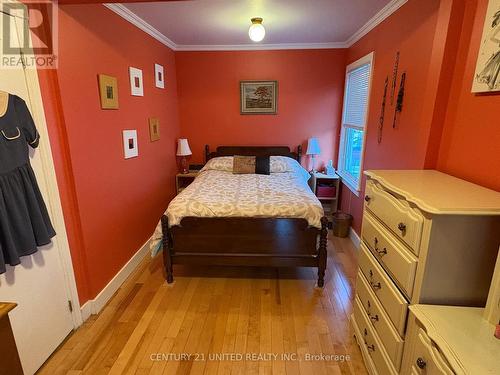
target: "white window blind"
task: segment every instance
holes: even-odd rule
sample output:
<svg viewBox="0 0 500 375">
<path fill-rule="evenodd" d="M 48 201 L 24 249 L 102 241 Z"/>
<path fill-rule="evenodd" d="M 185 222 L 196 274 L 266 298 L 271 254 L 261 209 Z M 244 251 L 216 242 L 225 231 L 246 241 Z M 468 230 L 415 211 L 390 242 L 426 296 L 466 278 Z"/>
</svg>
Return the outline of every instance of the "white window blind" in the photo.
<svg viewBox="0 0 500 375">
<path fill-rule="evenodd" d="M 342 178 L 342 182 L 352 191 L 357 195 L 360 189 L 363 156 L 364 150 L 365 130 L 367 119 L 367 112 L 369 101 L 373 55 L 372 53 L 349 65 L 346 70 L 346 77 L 343 109 L 339 152 L 338 173 Z"/>
<path fill-rule="evenodd" d="M 366 118 L 366 113 L 368 97 L 368 92 L 370 80 L 371 63 L 368 63 L 358 67 L 347 73 L 347 81 L 343 119 L 343 124 L 359 127 L 364 127 Z"/>
</svg>

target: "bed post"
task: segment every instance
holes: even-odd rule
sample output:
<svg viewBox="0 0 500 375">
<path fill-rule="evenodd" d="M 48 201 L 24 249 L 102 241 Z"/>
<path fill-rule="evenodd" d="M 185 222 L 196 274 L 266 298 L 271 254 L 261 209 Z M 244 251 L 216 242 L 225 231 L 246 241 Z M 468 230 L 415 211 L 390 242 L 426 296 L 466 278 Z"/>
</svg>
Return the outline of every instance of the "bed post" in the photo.
<svg viewBox="0 0 500 375">
<path fill-rule="evenodd" d="M 162 233 L 163 255 L 163 260 L 166 273 L 166 279 L 169 284 L 173 282 L 173 271 L 172 267 L 171 248 L 171 244 L 169 231 L 168 224 L 168 219 L 166 215 L 163 215 L 161 219 Z"/>
<path fill-rule="evenodd" d="M 301 163 L 302 153 L 302 145 L 298 145 L 297 150 L 297 160 L 299 163 L 299 164 Z"/>
<path fill-rule="evenodd" d="M 205 145 L 205 162 L 208 162 L 210 156 L 209 145 L 207 145 L 209 144 Z"/>
<path fill-rule="evenodd" d="M 327 251 L 328 219 L 325 217 L 321 217 L 321 226 L 319 246 L 318 253 L 318 287 L 324 287 L 324 279 L 327 261 Z"/>
</svg>

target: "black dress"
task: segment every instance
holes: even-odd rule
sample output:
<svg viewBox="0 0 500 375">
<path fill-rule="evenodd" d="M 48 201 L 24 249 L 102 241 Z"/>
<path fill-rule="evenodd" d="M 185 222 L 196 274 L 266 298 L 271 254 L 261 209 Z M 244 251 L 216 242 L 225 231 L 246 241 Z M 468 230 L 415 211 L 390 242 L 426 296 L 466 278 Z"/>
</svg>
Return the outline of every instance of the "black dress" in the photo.
<svg viewBox="0 0 500 375">
<path fill-rule="evenodd" d="M 6 271 L 5 264 L 16 265 L 20 264 L 20 257 L 32 254 L 37 251 L 37 246 L 47 245 L 55 234 L 50 219 L 29 160 L 29 147 L 36 148 L 39 142 L 39 135 L 35 127 L 33 120 L 24 100 L 14 95 L 9 95 L 7 111 L 4 116 L 0 117 L 0 274 Z"/>
</svg>

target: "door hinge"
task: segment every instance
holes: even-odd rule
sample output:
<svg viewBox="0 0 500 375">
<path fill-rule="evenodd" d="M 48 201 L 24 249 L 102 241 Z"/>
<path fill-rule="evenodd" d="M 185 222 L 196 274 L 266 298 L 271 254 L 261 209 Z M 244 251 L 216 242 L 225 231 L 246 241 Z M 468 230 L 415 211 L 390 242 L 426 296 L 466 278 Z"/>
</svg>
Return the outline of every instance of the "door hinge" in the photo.
<svg viewBox="0 0 500 375">
<path fill-rule="evenodd" d="M 70 312 L 73 312 L 73 305 L 71 300 L 68 300 L 68 307 Z"/>
</svg>

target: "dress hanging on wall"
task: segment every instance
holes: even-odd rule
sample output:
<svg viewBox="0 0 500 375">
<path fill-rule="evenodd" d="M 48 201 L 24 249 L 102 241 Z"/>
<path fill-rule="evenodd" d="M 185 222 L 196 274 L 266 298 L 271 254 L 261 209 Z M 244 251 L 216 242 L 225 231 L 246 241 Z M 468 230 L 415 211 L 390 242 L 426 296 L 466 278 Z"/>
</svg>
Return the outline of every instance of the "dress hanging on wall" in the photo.
<svg viewBox="0 0 500 375">
<path fill-rule="evenodd" d="M 29 147 L 36 148 L 39 143 L 39 136 L 32 118 L 24 100 L 14 95 L 9 94 L 5 114 L 0 117 L 0 273 L 4 273 L 6 269 L 5 264 L 16 265 L 20 264 L 20 257 L 35 253 L 38 246 L 42 246 L 51 242 L 51 238 L 56 236 L 29 160 Z"/>
</svg>

